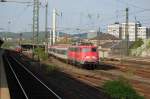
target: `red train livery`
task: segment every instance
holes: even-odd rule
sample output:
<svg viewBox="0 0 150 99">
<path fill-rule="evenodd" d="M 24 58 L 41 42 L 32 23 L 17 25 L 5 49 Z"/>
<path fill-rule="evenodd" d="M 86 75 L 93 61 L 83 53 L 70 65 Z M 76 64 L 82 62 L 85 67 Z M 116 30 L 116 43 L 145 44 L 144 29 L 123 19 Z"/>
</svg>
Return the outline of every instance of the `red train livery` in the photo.
<svg viewBox="0 0 150 99">
<path fill-rule="evenodd" d="M 99 64 L 99 55 L 97 49 L 97 47 L 96 46 L 88 45 L 83 45 L 79 46 L 68 46 L 70 47 L 66 46 L 50 46 L 49 49 L 49 54 L 51 54 L 58 58 L 65 60 L 66 60 L 70 63 L 79 64 L 81 65 L 90 64 L 90 66 L 94 66 L 98 64 Z"/>
<path fill-rule="evenodd" d="M 19 46 L 16 46 L 15 51 L 17 52 L 21 52 L 22 50 L 23 49 Z"/>
<path fill-rule="evenodd" d="M 97 53 L 97 48 L 94 46 L 71 46 L 73 47 L 69 47 L 68 50 L 68 61 L 75 61 L 80 64 L 98 64 L 99 60 L 98 51 Z"/>
</svg>

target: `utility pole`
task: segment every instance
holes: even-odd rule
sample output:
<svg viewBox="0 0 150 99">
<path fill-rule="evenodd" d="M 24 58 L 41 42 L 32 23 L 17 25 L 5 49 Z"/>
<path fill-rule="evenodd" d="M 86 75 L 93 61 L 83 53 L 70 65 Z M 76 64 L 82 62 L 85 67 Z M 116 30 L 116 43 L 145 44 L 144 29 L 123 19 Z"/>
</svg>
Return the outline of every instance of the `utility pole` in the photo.
<svg viewBox="0 0 150 99">
<path fill-rule="evenodd" d="M 97 44 L 98 48 L 100 44 L 100 35 L 101 31 L 100 33 L 100 28 L 99 26 L 97 33 Z"/>
<path fill-rule="evenodd" d="M 47 24 L 48 20 L 48 0 L 46 0 L 45 11 L 45 44 L 46 42 L 45 47 L 45 53 L 48 54 L 48 22 Z"/>
<path fill-rule="evenodd" d="M 52 45 L 53 44 L 53 40 L 52 42 L 53 39 L 52 34 L 52 29 L 50 28 L 49 41 L 49 45 Z"/>
<path fill-rule="evenodd" d="M 38 40 L 39 32 L 39 0 L 34 0 L 33 13 L 33 59 L 34 57 L 34 50 L 35 48 L 34 49 L 35 44 L 39 44 L 39 38 Z M 39 60 L 39 55 L 38 58 Z"/>
<path fill-rule="evenodd" d="M 128 19 L 129 21 L 128 16 L 128 8 L 126 8 L 126 19 L 125 32 L 125 39 L 126 45 L 125 43 L 126 50 L 125 48 L 126 52 L 125 50 L 125 55 L 129 56 L 128 55 L 128 51 L 129 43 L 129 39 L 128 26 Z"/>
<path fill-rule="evenodd" d="M 22 40 L 22 33 L 20 33 L 19 36 L 19 46 L 21 46 Z"/>
</svg>

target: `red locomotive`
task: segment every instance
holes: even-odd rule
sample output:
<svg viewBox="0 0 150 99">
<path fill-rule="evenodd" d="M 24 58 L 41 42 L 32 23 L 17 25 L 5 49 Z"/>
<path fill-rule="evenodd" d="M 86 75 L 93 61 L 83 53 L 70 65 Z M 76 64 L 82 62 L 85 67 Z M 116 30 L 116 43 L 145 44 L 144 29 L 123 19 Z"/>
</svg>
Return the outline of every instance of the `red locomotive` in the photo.
<svg viewBox="0 0 150 99">
<path fill-rule="evenodd" d="M 97 48 L 94 46 L 71 46 L 73 47 L 69 47 L 68 50 L 68 60 L 70 61 L 74 61 L 80 64 L 98 64 L 99 60 L 98 51 L 97 53 Z"/>
<path fill-rule="evenodd" d="M 53 55 L 58 58 L 65 60 L 66 60 L 70 63 L 79 64 L 81 66 L 89 66 L 93 67 L 97 65 L 99 62 L 99 55 L 97 49 L 97 47 L 96 46 L 88 45 L 77 45 L 75 46 L 69 46 L 71 47 L 65 46 L 53 46 L 49 47 L 49 53 Z"/>
<path fill-rule="evenodd" d="M 22 50 L 21 46 L 16 46 L 15 51 L 19 53 L 22 51 Z"/>
</svg>

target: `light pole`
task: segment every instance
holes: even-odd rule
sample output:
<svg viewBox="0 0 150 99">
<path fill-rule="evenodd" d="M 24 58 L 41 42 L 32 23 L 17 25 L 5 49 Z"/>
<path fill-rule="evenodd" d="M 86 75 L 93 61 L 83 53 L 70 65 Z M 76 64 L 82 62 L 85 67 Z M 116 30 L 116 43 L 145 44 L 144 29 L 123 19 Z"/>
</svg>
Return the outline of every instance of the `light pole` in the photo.
<svg viewBox="0 0 150 99">
<path fill-rule="evenodd" d="M 7 27 L 7 32 L 6 34 L 5 32 L 5 41 L 7 41 L 7 34 L 8 32 L 8 35 L 10 31 L 10 27 L 11 21 L 9 19 Z"/>
<path fill-rule="evenodd" d="M 128 48 L 129 44 L 127 43 L 129 43 L 129 39 L 128 26 L 129 15 L 128 11 L 130 10 L 127 8 L 126 9 L 126 18 L 125 31 L 125 36 L 126 46 L 124 47 L 126 47 L 125 51 L 125 55 L 128 56 L 129 52 L 128 54 Z"/>
</svg>

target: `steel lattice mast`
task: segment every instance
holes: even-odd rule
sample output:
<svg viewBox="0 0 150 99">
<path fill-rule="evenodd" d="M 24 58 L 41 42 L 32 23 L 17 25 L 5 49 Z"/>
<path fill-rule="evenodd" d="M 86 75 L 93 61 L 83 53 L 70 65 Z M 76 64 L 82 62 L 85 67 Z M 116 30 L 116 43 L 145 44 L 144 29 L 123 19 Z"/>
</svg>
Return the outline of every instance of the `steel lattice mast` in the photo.
<svg viewBox="0 0 150 99">
<path fill-rule="evenodd" d="M 33 13 L 33 45 L 40 43 L 39 42 L 39 0 L 34 0 Z M 33 47 L 33 52 L 34 50 L 34 45 Z M 34 58 L 34 53 L 33 56 Z"/>
</svg>

